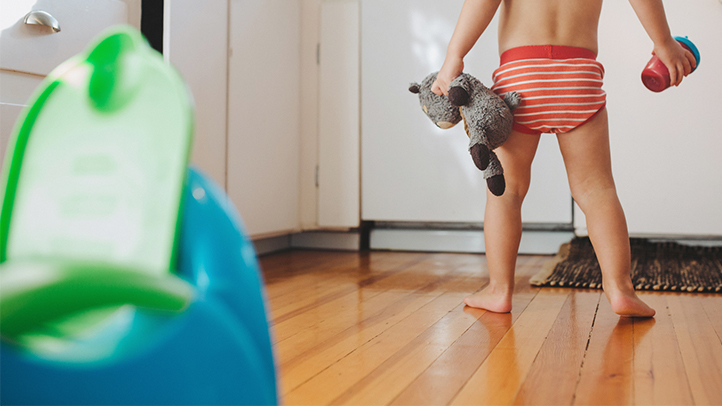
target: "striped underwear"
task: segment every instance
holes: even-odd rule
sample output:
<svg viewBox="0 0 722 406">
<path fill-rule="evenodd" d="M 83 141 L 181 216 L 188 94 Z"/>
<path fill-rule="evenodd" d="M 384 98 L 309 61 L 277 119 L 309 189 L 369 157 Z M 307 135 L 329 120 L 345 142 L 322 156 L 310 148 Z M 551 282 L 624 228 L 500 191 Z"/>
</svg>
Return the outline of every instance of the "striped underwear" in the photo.
<svg viewBox="0 0 722 406">
<path fill-rule="evenodd" d="M 514 130 L 527 134 L 558 133 L 568 132 L 590 120 L 605 107 L 606 93 L 602 88 L 604 69 L 601 63 L 596 61 L 596 56 L 592 51 L 582 48 L 563 46 L 543 45 L 545 46 L 527 46 L 509 49 L 502 54 L 500 67 L 494 71 L 492 91 L 503 97 L 507 92 L 516 91 L 523 98 L 520 107 L 514 111 Z"/>
</svg>

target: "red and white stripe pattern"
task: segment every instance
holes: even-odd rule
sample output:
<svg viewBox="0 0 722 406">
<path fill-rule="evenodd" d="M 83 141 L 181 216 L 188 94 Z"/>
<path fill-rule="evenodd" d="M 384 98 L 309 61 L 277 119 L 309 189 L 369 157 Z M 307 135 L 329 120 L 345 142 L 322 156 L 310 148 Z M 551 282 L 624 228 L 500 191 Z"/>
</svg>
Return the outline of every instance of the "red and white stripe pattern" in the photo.
<svg viewBox="0 0 722 406">
<path fill-rule="evenodd" d="M 605 106 L 606 94 L 602 87 L 604 71 L 602 64 L 596 61 L 596 57 L 592 51 L 580 48 L 560 46 L 530 46 L 511 49 L 502 54 L 501 65 L 493 74 L 494 85 L 491 90 L 503 97 L 507 92 L 514 91 L 520 94 L 522 101 L 520 107 L 514 111 L 515 129 L 519 131 L 532 134 L 547 133 L 562 133 L 570 131 L 591 119 Z"/>
</svg>

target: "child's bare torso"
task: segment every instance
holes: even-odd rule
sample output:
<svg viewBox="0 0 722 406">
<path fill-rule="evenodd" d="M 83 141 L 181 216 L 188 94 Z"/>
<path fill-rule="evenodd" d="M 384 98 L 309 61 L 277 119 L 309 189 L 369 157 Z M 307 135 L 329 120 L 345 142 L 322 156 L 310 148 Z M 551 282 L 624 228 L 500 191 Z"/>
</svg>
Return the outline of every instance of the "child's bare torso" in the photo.
<svg viewBox="0 0 722 406">
<path fill-rule="evenodd" d="M 597 53 L 597 29 L 603 0 L 503 0 L 500 10 L 499 31 L 499 48 L 501 53 L 511 48 L 528 45 L 564 45 L 585 48 Z"/>
</svg>

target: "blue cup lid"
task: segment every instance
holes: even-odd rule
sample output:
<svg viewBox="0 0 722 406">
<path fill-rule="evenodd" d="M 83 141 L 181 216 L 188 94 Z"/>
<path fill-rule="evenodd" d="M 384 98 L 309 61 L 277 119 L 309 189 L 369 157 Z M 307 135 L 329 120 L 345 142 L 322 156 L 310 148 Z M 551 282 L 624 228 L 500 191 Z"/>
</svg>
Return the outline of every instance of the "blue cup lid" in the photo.
<svg viewBox="0 0 722 406">
<path fill-rule="evenodd" d="M 700 54 L 698 49 L 694 44 L 693 42 L 689 40 L 686 36 L 684 37 L 678 36 L 673 38 L 675 39 L 675 40 L 683 44 L 688 47 L 693 54 L 696 60 L 697 64 L 695 68 L 699 67 L 700 59 Z"/>
</svg>

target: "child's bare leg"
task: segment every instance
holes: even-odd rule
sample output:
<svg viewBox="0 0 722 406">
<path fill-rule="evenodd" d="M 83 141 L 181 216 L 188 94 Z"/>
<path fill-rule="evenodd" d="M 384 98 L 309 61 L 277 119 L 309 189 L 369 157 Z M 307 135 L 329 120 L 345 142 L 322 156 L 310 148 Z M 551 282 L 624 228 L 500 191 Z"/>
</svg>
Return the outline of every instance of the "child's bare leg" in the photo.
<svg viewBox="0 0 722 406">
<path fill-rule="evenodd" d="M 607 112 L 606 108 L 589 122 L 568 133 L 558 135 L 558 140 L 565 163 L 572 194 L 586 216 L 588 232 L 602 270 L 604 291 L 614 311 L 619 315 L 634 317 L 652 317 L 656 312 L 639 299 L 635 293 L 630 274 L 631 260 L 629 240 L 625 216 L 617 195 L 612 174 L 608 130 Z"/>
<path fill-rule="evenodd" d="M 490 276 L 489 285 L 483 290 L 465 298 L 464 303 L 472 307 L 482 308 L 490 311 L 503 313 L 511 311 L 514 282 L 514 273 L 522 229 L 521 214 L 521 205 L 529 186 L 531 172 L 530 168 L 539 140 L 539 136 L 524 134 L 514 131 L 504 145 L 494 150 L 504 167 L 506 186 L 505 193 L 497 198 L 487 190 L 487 199 L 484 223 L 484 232 L 487 262 Z"/>
</svg>

